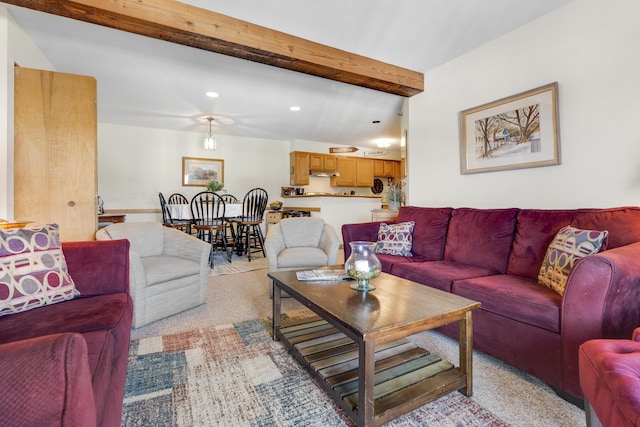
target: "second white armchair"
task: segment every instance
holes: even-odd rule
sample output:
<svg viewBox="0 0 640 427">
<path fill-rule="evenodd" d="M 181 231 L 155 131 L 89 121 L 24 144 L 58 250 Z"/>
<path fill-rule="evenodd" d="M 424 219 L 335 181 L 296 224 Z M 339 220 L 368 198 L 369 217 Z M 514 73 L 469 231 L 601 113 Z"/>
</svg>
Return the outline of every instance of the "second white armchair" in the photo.
<svg viewBox="0 0 640 427">
<path fill-rule="evenodd" d="M 268 272 L 287 270 L 321 267 L 336 264 L 340 242 L 334 228 L 329 224 L 325 223 L 322 218 L 312 217 L 297 217 L 283 219 L 277 224 L 270 226 L 265 241 L 265 249 L 268 260 Z M 273 297 L 273 283 L 269 280 L 269 295 Z"/>
</svg>

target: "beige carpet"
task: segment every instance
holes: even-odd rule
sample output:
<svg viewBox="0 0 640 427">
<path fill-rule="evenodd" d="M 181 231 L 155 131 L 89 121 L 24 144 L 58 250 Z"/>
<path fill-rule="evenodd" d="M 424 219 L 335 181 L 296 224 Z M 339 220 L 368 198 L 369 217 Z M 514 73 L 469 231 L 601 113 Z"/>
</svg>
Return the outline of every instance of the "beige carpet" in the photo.
<svg viewBox="0 0 640 427">
<path fill-rule="evenodd" d="M 538 426 L 542 427 L 557 426 L 569 427 L 585 425 L 584 411 L 558 397 L 552 390 L 539 380 L 481 353 L 474 352 L 474 395 L 472 399 L 504 421 L 514 426 Z M 271 300 L 268 294 L 267 270 L 263 269 L 243 273 L 209 277 L 210 287 L 207 304 L 132 331 L 132 339 L 178 332 L 214 325 L 224 325 L 264 317 L 271 316 Z M 450 339 L 436 332 L 427 332 L 413 336 L 412 340 L 444 358 L 457 363 L 457 343 Z M 283 298 L 282 303 L 282 311 L 304 310 L 303 306 L 290 298 Z"/>
</svg>

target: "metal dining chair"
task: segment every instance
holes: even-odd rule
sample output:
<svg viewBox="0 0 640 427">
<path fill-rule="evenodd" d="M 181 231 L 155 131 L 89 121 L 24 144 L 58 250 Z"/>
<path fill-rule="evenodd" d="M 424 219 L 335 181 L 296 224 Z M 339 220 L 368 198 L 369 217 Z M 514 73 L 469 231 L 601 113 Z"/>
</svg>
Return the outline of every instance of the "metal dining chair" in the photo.
<svg viewBox="0 0 640 427">
<path fill-rule="evenodd" d="M 226 230 L 225 203 L 221 196 L 216 193 L 205 191 L 195 195 L 192 199 L 190 205 L 193 222 L 193 227 L 196 231 L 196 237 L 211 244 L 210 263 L 212 268 L 214 265 L 214 254 L 217 248 L 222 248 L 226 254 L 228 261 L 231 262 L 232 252 L 228 249 Z"/>
<path fill-rule="evenodd" d="M 168 227 L 177 229 L 183 231 L 188 234 L 191 234 L 191 220 L 183 220 L 173 219 L 165 198 L 163 194 L 160 192 L 158 193 L 160 202 L 163 219 L 163 225 Z"/>
<path fill-rule="evenodd" d="M 239 255 L 246 254 L 249 262 L 251 260 L 251 254 L 261 251 L 265 257 L 264 244 L 264 237 L 260 226 L 264 220 L 264 213 L 267 207 L 268 195 L 265 189 L 259 188 L 255 188 L 246 193 L 243 199 L 243 211 L 241 216 L 230 220 L 236 225 L 236 235 L 234 239 L 233 249 Z"/>
</svg>

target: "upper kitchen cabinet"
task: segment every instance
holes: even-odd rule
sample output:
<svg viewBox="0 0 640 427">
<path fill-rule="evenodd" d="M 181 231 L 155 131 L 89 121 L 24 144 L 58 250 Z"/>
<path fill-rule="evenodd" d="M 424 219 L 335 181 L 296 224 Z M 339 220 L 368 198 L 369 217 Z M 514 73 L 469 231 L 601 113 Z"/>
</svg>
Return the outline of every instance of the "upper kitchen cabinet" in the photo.
<svg viewBox="0 0 640 427">
<path fill-rule="evenodd" d="M 369 187 L 373 186 L 373 171 L 374 163 L 373 159 L 348 156 L 337 156 L 337 171 L 340 175 L 331 178 L 331 186 L 336 187 Z"/>
<path fill-rule="evenodd" d="M 297 152 L 290 152 L 290 185 L 309 185 L 310 182 L 309 178 L 310 164 L 310 153 L 304 152 Z"/>
<path fill-rule="evenodd" d="M 373 161 L 373 176 L 377 177 L 394 178 L 398 178 L 400 175 L 400 162 L 395 160 L 389 160 L 377 159 Z"/>
<path fill-rule="evenodd" d="M 374 160 L 366 158 L 357 158 L 356 165 L 356 187 L 372 187 L 374 179 Z"/>
<path fill-rule="evenodd" d="M 337 170 L 337 161 L 336 156 L 318 153 L 309 153 L 309 170 L 314 171 L 333 172 Z"/>
<path fill-rule="evenodd" d="M 337 171 L 340 175 L 331 177 L 330 185 L 334 187 L 356 187 L 356 157 L 342 156 L 337 157 Z"/>
</svg>

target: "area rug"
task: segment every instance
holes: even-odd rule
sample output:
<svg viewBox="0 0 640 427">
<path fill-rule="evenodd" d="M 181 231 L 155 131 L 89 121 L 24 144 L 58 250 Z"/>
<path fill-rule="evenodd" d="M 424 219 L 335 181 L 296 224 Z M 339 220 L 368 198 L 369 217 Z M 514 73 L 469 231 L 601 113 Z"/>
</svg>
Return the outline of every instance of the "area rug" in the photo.
<svg viewBox="0 0 640 427">
<path fill-rule="evenodd" d="M 241 273 L 267 268 L 268 266 L 268 260 L 260 254 L 257 256 L 253 256 L 250 262 L 246 255 L 240 256 L 234 253 L 231 262 L 222 254 L 216 254 L 214 258 L 214 265 L 210 272 L 210 276 L 217 276 Z"/>
<path fill-rule="evenodd" d="M 281 343 L 271 340 L 269 319 L 247 321 L 231 325 L 214 326 L 171 335 L 145 338 L 131 342 L 122 421 L 123 426 L 352 426 L 351 422 L 286 350 Z M 507 425 L 475 402 L 456 391 L 391 422 L 388 426 L 433 426 L 454 427 Z"/>
</svg>

